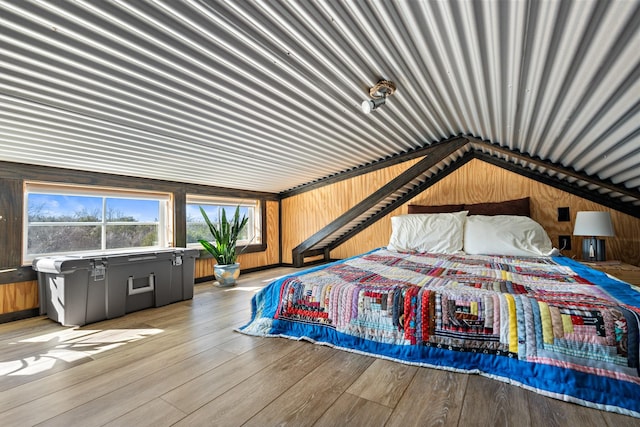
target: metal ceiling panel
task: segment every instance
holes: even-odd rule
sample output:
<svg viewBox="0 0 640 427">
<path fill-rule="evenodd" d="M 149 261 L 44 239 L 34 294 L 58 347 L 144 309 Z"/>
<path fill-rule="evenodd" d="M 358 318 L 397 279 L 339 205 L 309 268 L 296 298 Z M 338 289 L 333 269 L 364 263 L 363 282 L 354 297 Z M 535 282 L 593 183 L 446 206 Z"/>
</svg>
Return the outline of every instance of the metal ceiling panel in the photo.
<svg viewBox="0 0 640 427">
<path fill-rule="evenodd" d="M 640 187 L 640 0 L 455 1 L 399 0 L 344 1 L 330 0 L 306 1 L 41 1 L 0 1 L 0 160 L 7 161 L 278 193 L 330 175 L 458 135 L 471 135 L 638 191 Z M 379 78 L 393 81 L 398 89 L 383 107 L 366 116 L 359 107 Z"/>
</svg>

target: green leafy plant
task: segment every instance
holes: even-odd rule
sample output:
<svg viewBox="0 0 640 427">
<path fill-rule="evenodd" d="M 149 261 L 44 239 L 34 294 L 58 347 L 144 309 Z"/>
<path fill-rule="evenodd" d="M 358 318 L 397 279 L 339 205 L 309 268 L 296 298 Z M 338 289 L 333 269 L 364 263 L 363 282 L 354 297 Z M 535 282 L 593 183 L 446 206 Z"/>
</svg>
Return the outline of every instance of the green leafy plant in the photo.
<svg viewBox="0 0 640 427">
<path fill-rule="evenodd" d="M 248 245 L 243 248 L 239 254 L 236 250 L 236 245 L 238 237 L 248 222 L 247 216 L 240 217 L 240 206 L 237 206 L 232 221 L 228 221 L 224 208 L 217 224 L 211 221 L 202 207 L 199 208 L 213 237 L 213 243 L 203 239 L 198 240 L 201 245 L 215 258 L 218 264 L 222 265 L 235 264 L 238 255 L 244 251 Z"/>
</svg>

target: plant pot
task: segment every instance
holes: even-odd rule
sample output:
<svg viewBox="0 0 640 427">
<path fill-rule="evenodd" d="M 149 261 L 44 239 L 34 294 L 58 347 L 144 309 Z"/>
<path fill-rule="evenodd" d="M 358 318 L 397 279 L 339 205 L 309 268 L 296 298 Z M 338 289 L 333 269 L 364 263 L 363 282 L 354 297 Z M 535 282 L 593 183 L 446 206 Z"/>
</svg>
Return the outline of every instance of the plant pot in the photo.
<svg viewBox="0 0 640 427">
<path fill-rule="evenodd" d="M 239 262 L 234 264 L 223 265 L 215 264 L 214 267 L 214 273 L 215 277 L 218 282 L 218 286 L 223 287 L 228 287 L 235 286 L 237 278 L 239 277 L 240 271 L 240 266 Z"/>
</svg>

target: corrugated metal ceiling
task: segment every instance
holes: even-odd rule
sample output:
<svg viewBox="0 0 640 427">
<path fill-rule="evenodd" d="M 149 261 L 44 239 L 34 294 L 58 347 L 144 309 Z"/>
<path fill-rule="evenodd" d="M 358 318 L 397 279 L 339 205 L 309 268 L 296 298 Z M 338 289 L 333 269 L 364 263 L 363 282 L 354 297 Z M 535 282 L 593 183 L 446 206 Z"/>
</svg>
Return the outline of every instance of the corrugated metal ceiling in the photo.
<svg viewBox="0 0 640 427">
<path fill-rule="evenodd" d="M 637 191 L 640 187 L 640 1 L 248 1 L 124 1 L 118 2 L 24 1 L 0 1 L 0 160 L 279 193 L 313 180 L 457 135 L 470 135 L 583 172 Z M 359 109 L 371 86 L 382 78 L 394 81 L 399 89 L 386 105 L 367 116 Z"/>
</svg>

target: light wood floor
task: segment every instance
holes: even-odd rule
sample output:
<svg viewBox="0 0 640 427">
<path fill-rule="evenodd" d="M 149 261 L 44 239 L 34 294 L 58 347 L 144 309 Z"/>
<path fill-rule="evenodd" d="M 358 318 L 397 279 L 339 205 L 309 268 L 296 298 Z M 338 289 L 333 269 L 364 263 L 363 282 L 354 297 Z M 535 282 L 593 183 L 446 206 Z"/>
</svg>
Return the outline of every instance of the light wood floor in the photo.
<svg viewBox="0 0 640 427">
<path fill-rule="evenodd" d="M 232 331 L 249 320 L 251 296 L 269 280 L 292 270 L 281 268 L 241 276 L 239 287 L 223 290 L 206 283 L 196 285 L 195 299 L 77 328 L 64 327 L 43 317 L 0 325 L 0 426 L 206 426 L 210 425 L 233 426 L 313 425 L 318 426 L 567 426 L 640 426 L 640 420 L 616 414 L 607 413 L 544 397 L 528 391 L 483 377 L 408 366 L 316 345 L 279 338 L 254 338 Z"/>
</svg>

